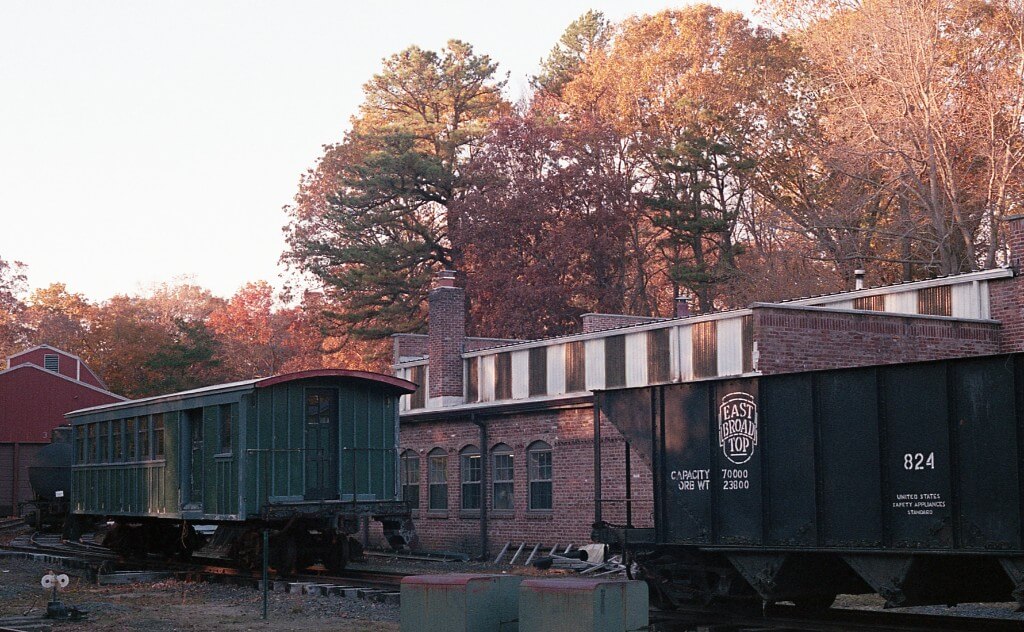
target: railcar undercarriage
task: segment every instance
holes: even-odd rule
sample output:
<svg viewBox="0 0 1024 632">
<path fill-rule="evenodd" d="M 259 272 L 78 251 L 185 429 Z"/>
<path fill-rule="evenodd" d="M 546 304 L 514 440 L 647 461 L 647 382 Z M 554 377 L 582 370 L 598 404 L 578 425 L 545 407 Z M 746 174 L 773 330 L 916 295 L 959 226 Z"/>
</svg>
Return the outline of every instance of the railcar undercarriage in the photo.
<svg viewBox="0 0 1024 632">
<path fill-rule="evenodd" d="M 595 541 L 604 542 L 636 564 L 636 578 L 648 582 L 652 604 L 665 610 L 688 604 L 707 604 L 727 602 L 752 602 L 769 604 L 788 601 L 808 610 L 828 608 L 839 594 L 877 594 L 886 600 L 886 607 L 983 602 L 1017 601 L 1024 610 L 1024 559 L 985 554 L 969 555 L 929 552 L 908 554 L 874 551 L 789 550 L 764 548 L 719 548 L 653 543 L 649 530 L 616 528 L 599 523 L 593 533 Z"/>
<path fill-rule="evenodd" d="M 269 532 L 269 565 L 283 575 L 320 563 L 331 572 L 341 571 L 351 561 L 362 557 L 363 545 L 353 536 L 359 532 L 363 516 L 359 513 L 339 513 L 331 511 L 308 511 L 287 513 L 280 509 L 273 512 L 265 512 L 266 518 L 241 522 L 219 522 L 212 537 L 203 536 L 195 527 L 200 523 L 177 519 L 143 518 L 133 517 L 115 518 L 102 544 L 125 557 L 138 558 L 151 554 L 166 558 L 198 556 L 220 559 L 248 569 L 259 569 L 263 562 L 264 530 Z M 382 524 L 384 537 L 395 551 L 406 548 L 414 536 L 413 522 L 405 515 L 371 515 Z M 69 539 L 77 539 L 81 533 L 81 526 L 90 516 L 75 516 L 65 535 Z"/>
</svg>

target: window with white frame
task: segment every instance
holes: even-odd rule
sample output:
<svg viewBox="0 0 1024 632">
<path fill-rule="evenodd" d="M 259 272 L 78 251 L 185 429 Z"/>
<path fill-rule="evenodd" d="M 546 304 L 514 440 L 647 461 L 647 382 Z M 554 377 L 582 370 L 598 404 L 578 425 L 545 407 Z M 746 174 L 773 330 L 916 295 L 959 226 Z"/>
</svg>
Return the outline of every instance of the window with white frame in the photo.
<svg viewBox="0 0 1024 632">
<path fill-rule="evenodd" d="M 447 497 L 447 454 L 440 448 L 435 448 L 428 456 L 428 510 L 447 510 L 448 506 Z"/>
<path fill-rule="evenodd" d="M 492 473 L 493 488 L 492 495 L 492 506 L 494 510 L 500 510 L 510 511 L 514 509 L 514 455 L 511 447 L 505 444 L 497 444 L 492 450 L 492 458 L 493 462 Z"/>
<path fill-rule="evenodd" d="M 475 446 L 470 445 L 460 451 L 461 502 L 461 510 L 480 510 L 481 504 L 482 464 L 480 450 Z"/>
<path fill-rule="evenodd" d="M 529 491 L 529 502 L 528 506 L 530 510 L 551 510 L 553 506 L 553 486 L 552 449 L 550 445 L 542 441 L 536 441 L 528 447 L 527 456 Z"/>
<path fill-rule="evenodd" d="M 419 509 L 420 499 L 420 460 L 418 455 L 414 450 L 408 449 L 401 454 L 400 465 L 400 478 L 402 486 L 403 498 L 413 510 Z"/>
</svg>

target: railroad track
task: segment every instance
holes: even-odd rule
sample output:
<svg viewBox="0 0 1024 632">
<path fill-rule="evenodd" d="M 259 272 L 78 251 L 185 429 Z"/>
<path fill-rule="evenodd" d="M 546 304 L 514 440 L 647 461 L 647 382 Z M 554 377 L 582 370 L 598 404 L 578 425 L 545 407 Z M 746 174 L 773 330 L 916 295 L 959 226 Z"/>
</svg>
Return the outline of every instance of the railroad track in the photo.
<svg viewBox="0 0 1024 632">
<path fill-rule="evenodd" d="M 22 527 L 26 524 L 23 518 L 8 518 L 6 519 L 0 519 L 0 532 L 15 530 Z"/>
<path fill-rule="evenodd" d="M 761 609 L 745 607 L 724 609 L 693 607 L 670 612 L 651 610 L 651 621 L 658 632 L 679 632 L 698 629 L 713 629 L 717 632 L 775 631 L 780 632 L 800 631 L 831 632 L 985 632 L 1019 631 L 1024 629 L 1024 622 L 1020 619 L 926 614 L 903 612 L 834 608 L 818 613 L 810 613 L 792 606 L 776 605 Z"/>
<path fill-rule="evenodd" d="M 709 627 L 719 632 L 775 631 L 856 632 L 998 632 L 1024 629 L 1022 620 L 837 608 L 814 614 L 791 606 L 775 605 L 767 608 L 735 607 L 724 609 L 689 607 L 672 612 L 651 610 L 652 629 L 661 632 L 679 632 Z M 101 576 L 123 575 L 129 581 L 134 577 L 142 581 L 149 575 L 160 573 L 188 580 L 230 583 L 257 588 L 261 586 L 261 573 L 215 563 L 211 560 L 175 561 L 151 559 L 125 561 L 104 547 L 98 546 L 86 535 L 81 543 L 62 542 L 58 535 L 36 533 L 18 536 L 8 548 L 24 551 L 57 554 L 91 561 Z M 355 568 L 336 574 L 309 572 L 284 576 L 271 576 L 269 588 L 278 592 L 356 597 L 398 604 L 400 580 L 408 574 Z"/>
<path fill-rule="evenodd" d="M 135 581 L 145 581 L 154 576 L 173 576 L 184 580 L 226 583 L 257 587 L 261 585 L 262 574 L 220 563 L 208 558 L 187 561 L 150 558 L 126 560 L 108 549 L 92 542 L 91 534 L 84 535 L 81 542 L 65 542 L 59 535 L 36 532 L 17 537 L 4 549 L 30 553 L 52 554 L 84 561 L 91 569 L 90 575 L 102 583 L 117 583 Z M 309 572 L 287 575 L 272 574 L 269 586 L 275 591 L 359 597 L 397 603 L 400 581 L 407 574 L 359 569 L 351 569 L 339 574 Z"/>
<path fill-rule="evenodd" d="M 91 542 L 91 533 L 83 537 L 84 542 L 67 542 L 62 540 L 60 535 L 36 532 L 29 534 L 24 534 L 14 538 L 4 549 L 34 553 L 48 553 L 71 556 L 99 562 L 117 560 L 118 556 L 106 548 Z"/>
</svg>

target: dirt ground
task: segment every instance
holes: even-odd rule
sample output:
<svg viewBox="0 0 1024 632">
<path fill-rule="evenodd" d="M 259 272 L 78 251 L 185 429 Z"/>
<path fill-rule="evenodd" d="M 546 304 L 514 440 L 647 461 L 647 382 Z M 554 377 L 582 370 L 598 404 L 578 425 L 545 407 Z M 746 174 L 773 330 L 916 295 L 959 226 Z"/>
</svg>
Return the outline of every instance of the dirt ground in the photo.
<svg viewBox="0 0 1024 632">
<path fill-rule="evenodd" d="M 94 630 L 164 632 L 199 630 L 228 630 L 306 631 L 312 629 L 364 632 L 398 632 L 399 607 L 357 599 L 277 593 L 269 594 L 268 620 L 262 620 L 262 593 L 254 589 L 218 584 L 169 581 L 112 586 L 90 584 L 72 570 L 54 569 L 58 573 L 68 574 L 72 582 L 59 596 L 63 604 L 88 611 L 86 621 L 54 624 L 53 631 Z M 0 621 L 7 617 L 42 616 L 45 612 L 50 593 L 40 587 L 40 578 L 50 570 L 47 565 L 26 559 L 0 558 Z"/>
<path fill-rule="evenodd" d="M 357 632 L 399 632 L 399 606 L 356 599 L 270 592 L 267 621 L 262 620 L 262 593 L 255 589 L 230 585 L 170 580 L 158 582 L 113 586 L 99 586 L 88 582 L 75 570 L 55 568 L 55 572 L 68 574 L 72 581 L 59 597 L 66 604 L 89 612 L 86 621 L 55 623 L 52 630 L 61 632 L 100 630 L 161 632 L 203 630 L 255 630 L 278 631 L 341 630 Z M 0 556 L 0 627 L 28 627 L 11 623 L 8 617 L 41 617 L 45 612 L 50 593 L 41 588 L 39 579 L 51 569 L 47 564 L 21 558 Z M 369 569 L 420 574 L 467 572 L 513 573 L 532 576 L 574 575 L 569 571 L 539 571 L 533 568 L 472 562 L 448 562 L 422 561 L 371 555 L 364 562 L 351 564 L 352 569 Z M 933 607 L 909 608 L 903 611 L 948 615 L 997 617 L 1024 622 L 1024 613 L 1014 613 L 1015 604 L 966 604 L 953 608 Z M 883 601 L 875 596 L 844 596 L 837 600 L 836 606 L 857 609 L 879 609 Z"/>
</svg>

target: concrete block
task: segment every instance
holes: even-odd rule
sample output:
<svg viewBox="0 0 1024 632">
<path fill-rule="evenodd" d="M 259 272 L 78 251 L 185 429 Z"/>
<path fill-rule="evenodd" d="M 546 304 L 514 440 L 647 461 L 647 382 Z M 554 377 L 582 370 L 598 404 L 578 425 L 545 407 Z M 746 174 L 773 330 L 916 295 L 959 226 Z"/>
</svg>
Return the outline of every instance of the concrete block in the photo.
<svg viewBox="0 0 1024 632">
<path fill-rule="evenodd" d="M 579 632 L 630 632 L 649 629 L 649 597 L 647 583 L 640 581 L 607 580 L 584 578 L 559 578 L 555 579 L 533 579 L 522 581 L 519 590 L 519 629 L 530 632 L 560 632 L 569 629 Z"/>
<path fill-rule="evenodd" d="M 401 632 L 518 632 L 518 587 L 523 577 L 504 575 L 472 574 L 407 576 L 402 580 L 400 598 Z"/>
</svg>

